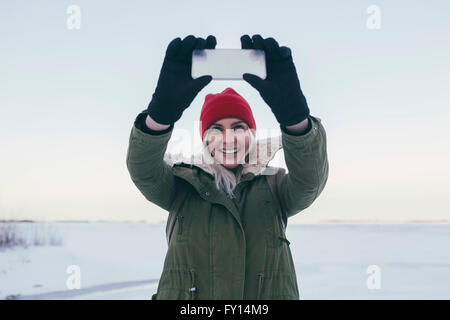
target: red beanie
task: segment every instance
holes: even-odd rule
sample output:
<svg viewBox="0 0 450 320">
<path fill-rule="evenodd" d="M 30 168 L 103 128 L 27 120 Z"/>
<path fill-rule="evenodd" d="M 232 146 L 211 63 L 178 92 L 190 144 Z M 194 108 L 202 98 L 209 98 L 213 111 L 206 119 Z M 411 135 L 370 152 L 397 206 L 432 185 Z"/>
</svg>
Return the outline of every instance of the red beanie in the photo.
<svg viewBox="0 0 450 320">
<path fill-rule="evenodd" d="M 200 132 L 202 140 L 204 133 L 209 127 L 211 124 L 220 119 L 228 117 L 235 117 L 243 120 L 247 123 L 249 127 L 256 130 L 256 126 L 252 111 L 246 100 L 231 88 L 227 88 L 219 94 L 210 94 L 206 95 L 204 104 L 203 105 L 200 116 Z"/>
</svg>

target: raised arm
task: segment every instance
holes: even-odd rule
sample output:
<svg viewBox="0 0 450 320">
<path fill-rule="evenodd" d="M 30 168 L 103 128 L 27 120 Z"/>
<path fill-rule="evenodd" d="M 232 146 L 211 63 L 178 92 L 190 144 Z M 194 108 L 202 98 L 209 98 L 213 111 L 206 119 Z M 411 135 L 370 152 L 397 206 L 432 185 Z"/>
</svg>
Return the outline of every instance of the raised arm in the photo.
<svg viewBox="0 0 450 320">
<path fill-rule="evenodd" d="M 287 213 L 288 217 L 293 216 L 311 205 L 322 192 L 326 184 L 328 178 L 329 166 L 327 154 L 327 150 L 326 133 L 320 119 L 310 115 L 308 118 L 311 124 L 310 129 L 300 134 L 295 134 L 287 130 L 281 125 L 282 137 L 282 141 L 286 165 L 289 171 L 285 176 L 278 191 L 282 205 Z"/>
<path fill-rule="evenodd" d="M 174 123 L 179 120 L 185 110 L 191 103 L 199 92 L 212 80 L 212 76 L 205 76 L 193 79 L 191 75 L 192 53 L 194 49 L 213 49 L 216 45 L 216 38 L 210 34 L 206 40 L 189 35 L 182 40 L 178 38 L 173 39 L 168 45 L 156 88 L 146 111 L 141 112 L 136 119 L 131 131 L 126 161 L 131 178 L 137 187 L 148 200 L 168 211 L 173 200 L 175 192 L 175 178 L 172 173 L 172 167 L 164 162 L 164 154 L 173 131 Z"/>
<path fill-rule="evenodd" d="M 175 179 L 172 173 L 170 166 L 164 162 L 163 158 L 167 148 L 168 143 L 172 134 L 174 125 L 169 125 L 168 129 L 156 131 L 152 133 L 150 128 L 146 128 L 145 120 L 148 112 L 144 111 L 137 116 L 130 135 L 126 161 L 127 166 L 131 179 L 146 199 L 152 202 L 165 210 L 169 211 L 175 192 Z"/>
<path fill-rule="evenodd" d="M 247 35 L 242 35 L 241 40 L 242 49 L 259 49 L 265 51 L 266 59 L 267 76 L 264 80 L 255 75 L 247 73 L 243 74 L 244 80 L 257 90 L 268 105 L 279 123 L 282 131 L 282 141 L 286 163 L 289 173 L 284 176 L 279 192 L 281 202 L 289 217 L 310 206 L 323 190 L 328 178 L 328 163 L 326 145 L 326 135 L 320 119 L 310 115 L 310 111 L 305 97 L 302 91 L 290 48 L 284 46 L 280 47 L 276 40 L 272 38 L 263 39 L 260 35 L 255 35 L 251 38 Z"/>
</svg>

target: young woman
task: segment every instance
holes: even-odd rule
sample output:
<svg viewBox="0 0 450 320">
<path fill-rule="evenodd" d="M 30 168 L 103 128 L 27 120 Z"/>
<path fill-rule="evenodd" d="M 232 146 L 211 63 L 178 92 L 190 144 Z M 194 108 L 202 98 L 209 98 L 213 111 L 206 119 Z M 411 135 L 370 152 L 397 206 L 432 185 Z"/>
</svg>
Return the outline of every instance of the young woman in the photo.
<svg viewBox="0 0 450 320">
<path fill-rule="evenodd" d="M 244 79 L 259 92 L 279 122 L 282 134 L 280 143 L 273 145 L 267 140 L 255 140 L 256 126 L 250 106 L 244 98 L 230 87 L 219 94 L 207 94 L 200 116 L 200 131 L 204 148 L 201 157 L 176 162 L 165 152 L 175 123 L 199 92 L 213 79 L 209 75 L 193 80 L 190 74 L 192 49 L 215 49 L 216 37 L 209 35 L 206 40 L 189 35 L 182 40 L 178 38 L 171 41 L 167 49 L 157 86 L 147 109 L 139 114 L 131 131 L 127 163 L 131 178 L 145 198 L 169 212 L 178 195 L 181 185 L 187 186 L 186 197 L 178 214 L 170 241 L 157 291 L 151 299 L 299 299 L 297 279 L 290 249 L 279 213 L 286 219 L 309 207 L 323 190 L 328 177 L 328 166 L 325 131 L 319 118 L 311 116 L 297 76 L 290 49 L 280 45 L 272 38 L 264 39 L 259 35 L 241 37 L 242 49 L 265 49 L 267 76 L 265 80 L 251 74 L 243 74 Z M 276 187 L 276 196 L 270 189 L 266 177 L 277 173 L 279 168 L 269 167 L 268 163 L 279 148 L 283 148 L 288 174 L 282 169 L 281 181 Z"/>
</svg>

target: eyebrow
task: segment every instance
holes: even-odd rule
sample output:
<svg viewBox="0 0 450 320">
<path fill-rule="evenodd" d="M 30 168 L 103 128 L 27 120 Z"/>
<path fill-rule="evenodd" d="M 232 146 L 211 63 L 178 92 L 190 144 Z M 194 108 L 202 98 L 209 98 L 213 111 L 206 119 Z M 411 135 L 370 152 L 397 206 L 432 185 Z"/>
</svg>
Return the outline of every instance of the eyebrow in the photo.
<svg viewBox="0 0 450 320">
<path fill-rule="evenodd" d="M 243 122 L 245 123 L 245 121 L 241 120 L 233 123 L 231 124 L 233 125 Z M 216 123 L 213 124 L 213 125 L 221 127 L 223 127 L 223 125 Z"/>
</svg>

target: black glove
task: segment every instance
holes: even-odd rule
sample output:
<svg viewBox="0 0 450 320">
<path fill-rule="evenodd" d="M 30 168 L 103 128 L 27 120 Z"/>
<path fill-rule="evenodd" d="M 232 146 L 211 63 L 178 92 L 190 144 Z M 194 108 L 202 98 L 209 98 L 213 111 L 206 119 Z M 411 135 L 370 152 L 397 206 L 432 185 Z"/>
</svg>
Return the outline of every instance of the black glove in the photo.
<svg viewBox="0 0 450 320">
<path fill-rule="evenodd" d="M 158 81 L 157 86 L 148 107 L 147 111 L 152 119 L 161 124 L 172 124 L 179 120 L 184 110 L 189 106 L 196 96 L 213 78 L 208 75 L 193 79 L 191 75 L 192 53 L 194 49 L 214 49 L 216 45 L 216 38 L 210 34 L 206 39 L 193 37 L 195 36 L 190 35 L 181 40 L 179 37 L 172 40 L 168 45 Z"/>
<path fill-rule="evenodd" d="M 271 38 L 264 39 L 259 35 L 255 35 L 251 38 L 247 35 L 243 35 L 241 38 L 242 49 L 259 49 L 265 51 L 266 61 L 267 76 L 265 80 L 255 75 L 247 73 L 243 73 L 243 78 L 258 91 L 263 99 L 269 106 L 280 124 L 285 126 L 297 124 L 308 117 L 310 113 L 306 100 L 301 90 L 299 81 L 293 61 L 290 48 L 284 46 L 280 48 L 275 39 Z"/>
</svg>

